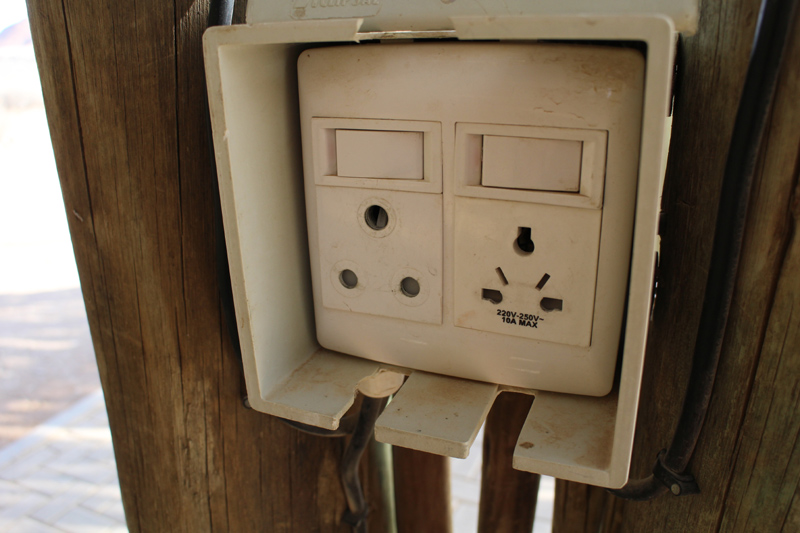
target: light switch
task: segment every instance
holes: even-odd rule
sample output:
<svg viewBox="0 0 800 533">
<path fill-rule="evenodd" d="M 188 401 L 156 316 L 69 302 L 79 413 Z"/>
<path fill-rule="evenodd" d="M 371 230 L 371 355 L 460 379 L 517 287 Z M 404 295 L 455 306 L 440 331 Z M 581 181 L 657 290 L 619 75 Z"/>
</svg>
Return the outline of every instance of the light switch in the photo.
<svg viewBox="0 0 800 533">
<path fill-rule="evenodd" d="M 377 131 L 336 129 L 337 175 L 341 177 L 364 178 L 378 178 L 416 180 L 423 180 L 423 132 L 413 131 Z"/>
<path fill-rule="evenodd" d="M 482 185 L 489 187 L 532 190 L 570 192 L 578 192 L 580 188 L 582 149 L 583 143 L 577 140 L 547 139 L 503 136 L 485 135 L 483 139 Z"/>
</svg>

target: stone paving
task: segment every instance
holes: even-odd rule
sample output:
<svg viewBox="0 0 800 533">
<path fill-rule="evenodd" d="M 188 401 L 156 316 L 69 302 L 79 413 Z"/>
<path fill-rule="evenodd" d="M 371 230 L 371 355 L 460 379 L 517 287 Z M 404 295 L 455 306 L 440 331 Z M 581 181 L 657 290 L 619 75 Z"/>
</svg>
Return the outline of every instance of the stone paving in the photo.
<svg viewBox="0 0 800 533">
<path fill-rule="evenodd" d="M 102 393 L 97 391 L 38 427 L 23 438 L 0 450 L 0 531 L 18 533 L 62 532 L 77 533 L 121 533 L 127 531 L 125 522 L 107 418 Z"/>
<path fill-rule="evenodd" d="M 40 424 L 70 407 L 82 398 L 101 387 L 80 289 L 75 289 L 29 294 L 3 294 L 0 289 L 0 449 L 26 435 Z M 0 256 L 4 249 L 0 242 Z"/>
</svg>

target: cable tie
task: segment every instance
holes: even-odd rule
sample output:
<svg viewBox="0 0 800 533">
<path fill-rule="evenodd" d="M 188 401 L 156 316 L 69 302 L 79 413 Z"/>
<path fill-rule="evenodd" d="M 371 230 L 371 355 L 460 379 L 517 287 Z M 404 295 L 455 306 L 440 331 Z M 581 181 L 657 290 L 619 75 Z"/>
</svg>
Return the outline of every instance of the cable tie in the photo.
<svg viewBox="0 0 800 533">
<path fill-rule="evenodd" d="M 700 493 L 700 489 L 693 475 L 689 473 L 678 473 L 668 468 L 664 463 L 664 459 L 666 455 L 666 449 L 659 451 L 656 463 L 653 469 L 653 476 L 668 488 L 673 495 L 677 496 L 681 496 Z"/>
</svg>

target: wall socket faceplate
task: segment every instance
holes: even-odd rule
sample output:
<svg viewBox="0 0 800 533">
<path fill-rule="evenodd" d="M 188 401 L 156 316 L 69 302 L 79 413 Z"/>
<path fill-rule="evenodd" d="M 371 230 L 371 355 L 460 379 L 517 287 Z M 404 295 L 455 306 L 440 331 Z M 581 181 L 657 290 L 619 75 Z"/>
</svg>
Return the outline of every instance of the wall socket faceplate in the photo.
<svg viewBox="0 0 800 533">
<path fill-rule="evenodd" d="M 602 210 L 471 198 L 456 198 L 454 227 L 454 322 L 459 327 L 585 348 L 591 346 Z M 530 253 L 526 253 L 517 243 L 521 239 L 530 239 Z"/>
<path fill-rule="evenodd" d="M 369 18 L 347 19 L 345 9 L 307 11 L 308 20 L 296 19 L 292 3 L 250 2 L 249 25 L 209 28 L 204 37 L 207 84 L 226 241 L 249 404 L 257 411 L 333 430 L 359 393 L 381 396 L 395 392 L 393 401 L 376 423 L 377 440 L 438 454 L 465 457 L 501 386 L 538 371 L 555 390 L 568 390 L 603 363 L 584 348 L 455 326 L 455 219 L 460 199 L 602 209 L 595 302 L 618 294 L 619 287 L 607 282 L 617 267 L 603 263 L 606 254 L 628 257 L 631 237 L 606 240 L 610 227 L 623 228 L 629 216 L 610 207 L 633 202 L 629 188 L 616 189 L 611 182 L 630 170 L 630 160 L 616 156 L 621 145 L 639 151 L 630 275 L 618 378 L 611 394 L 600 398 L 525 389 L 536 397 L 514 451 L 513 468 L 606 487 L 618 488 L 628 480 L 649 316 L 660 192 L 666 160 L 676 29 L 689 30 L 696 21 L 696 1 L 652 5 L 620 0 L 623 12 L 604 2 L 520 2 L 511 15 L 508 1 L 442 4 L 419 0 L 383 2 L 379 13 Z M 330 313 L 355 319 L 336 322 L 321 315 L 320 256 L 309 262 L 308 243 L 320 242 L 313 195 L 305 205 L 308 188 L 319 186 L 405 192 L 441 197 L 442 287 L 441 324 L 331 309 Z M 374 70 L 400 73 L 373 91 L 363 91 L 364 69 L 331 64 L 327 70 L 341 82 L 333 90 L 325 78 L 317 78 L 320 107 L 304 110 L 302 144 L 333 138 L 326 153 L 301 151 L 296 64 L 303 53 L 342 42 L 366 55 L 368 48 L 354 43 L 387 38 L 402 39 L 409 61 Z M 442 58 L 442 63 L 416 75 L 426 61 L 417 60 L 413 38 L 450 38 L 481 48 L 487 43 L 572 42 L 584 50 L 584 65 L 565 68 L 586 82 L 573 91 L 530 76 L 531 61 L 489 62 L 473 48 Z M 613 74 L 622 63 L 601 60 L 601 50 L 581 45 L 607 41 L 636 43 L 647 50 L 643 95 L 590 81 L 599 73 Z M 506 164 L 521 144 L 527 154 L 555 154 L 571 160 L 555 172 L 537 172 L 537 190 L 525 190 L 516 168 L 530 166 L 523 157 Z M 595 311 L 592 316 L 591 350 L 600 346 L 605 330 L 618 342 L 620 329 Z M 388 360 L 389 355 L 407 361 L 403 368 L 327 350 L 317 340 L 322 339 L 333 348 Z M 632 113 L 618 113 L 623 96 L 641 103 L 641 127 Z M 463 335 L 465 348 L 460 354 L 436 330 Z M 390 139 L 414 158 L 385 157 Z M 495 381 L 489 384 L 415 370 L 435 366 L 437 372 Z M 401 341 L 384 352 L 374 330 Z M 314 185 L 304 184 L 303 173 L 319 162 Z M 442 90 L 430 82 L 440 71 L 452 82 Z M 327 103 L 351 95 L 333 116 Z M 374 157 L 351 158 L 366 143 Z M 517 71 L 521 77 L 507 85 L 499 75 Z M 268 18 L 252 16 L 256 6 L 274 11 Z M 475 88 L 497 98 L 469 100 Z M 407 108 L 384 115 L 393 99 Z M 577 174 L 574 141 L 580 141 L 582 154 Z M 554 276 L 542 289 L 561 290 Z M 461 82 L 453 83 L 453 71 L 461 65 Z M 376 169 L 391 179 L 368 178 Z M 520 282 L 510 268 L 509 287 Z M 349 224 L 363 232 L 360 221 L 351 218 Z M 438 97 L 439 105 L 418 95 Z M 340 177 L 337 157 L 345 158 Z"/>
<path fill-rule="evenodd" d="M 298 69 L 309 240 L 317 336 L 322 347 L 386 363 L 460 377 L 518 387 L 600 396 L 609 392 L 613 382 L 620 339 L 631 251 L 643 99 L 644 59 L 639 51 L 623 47 L 524 43 L 419 43 L 351 45 L 306 50 L 300 56 Z"/>
</svg>

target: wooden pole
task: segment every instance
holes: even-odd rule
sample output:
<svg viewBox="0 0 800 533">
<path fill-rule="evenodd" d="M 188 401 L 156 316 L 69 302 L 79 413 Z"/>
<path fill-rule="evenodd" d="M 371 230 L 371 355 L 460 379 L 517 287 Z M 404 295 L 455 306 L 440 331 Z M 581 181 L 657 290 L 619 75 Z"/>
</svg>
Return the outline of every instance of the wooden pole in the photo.
<svg viewBox="0 0 800 533">
<path fill-rule="evenodd" d="M 200 532 L 204 531 L 269 532 L 350 531 L 340 520 L 345 508 L 337 470 L 344 441 L 303 435 L 268 416 L 244 408 L 241 370 L 222 319 L 215 267 L 213 185 L 210 169 L 201 37 L 206 25 L 208 2 L 186 1 L 29 0 L 28 8 L 54 150 L 111 427 L 125 513 L 130 531 Z M 380 502 L 375 484 L 365 485 L 370 502 Z"/>
<path fill-rule="evenodd" d="M 533 526 L 537 500 L 540 476 L 512 469 L 512 458 L 517 439 L 532 405 L 533 397 L 514 393 L 502 393 L 496 400 L 487 418 L 484 431 L 482 472 L 478 527 L 478 533 L 511 533 L 530 532 Z"/>
<path fill-rule="evenodd" d="M 579 483 L 568 482 L 563 480 L 556 480 L 556 490 L 552 526 L 553 532 L 614 531 L 613 526 L 610 522 L 614 519 L 614 506 L 621 501 L 616 499 L 604 489 Z"/>
<path fill-rule="evenodd" d="M 449 458 L 400 447 L 393 447 L 397 525 L 398 533 L 447 533 L 451 532 Z"/>
<path fill-rule="evenodd" d="M 701 486 L 702 494 L 676 498 L 668 495 L 644 504 L 607 499 L 602 513 L 578 504 L 575 484 L 559 484 L 559 498 L 572 514 L 570 523 L 553 531 L 596 531 L 604 520 L 604 531 L 647 532 L 668 531 L 800 531 L 800 448 L 796 445 L 800 427 L 800 401 L 796 390 L 800 368 L 800 262 L 798 166 L 800 145 L 800 22 L 796 18 L 785 57 L 754 186 L 734 300 L 711 405 L 700 441 L 689 468 Z M 668 444 L 681 408 L 700 311 L 722 173 L 760 4 L 758 0 L 703 1 L 699 33 L 685 40 L 664 202 L 666 217 L 663 227 L 660 293 L 648 349 L 632 473 L 635 478 L 649 474 L 657 452 Z"/>
</svg>

